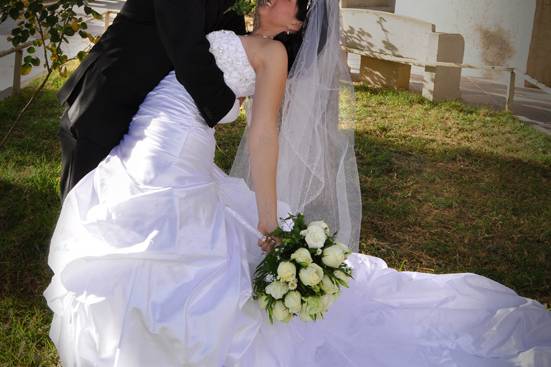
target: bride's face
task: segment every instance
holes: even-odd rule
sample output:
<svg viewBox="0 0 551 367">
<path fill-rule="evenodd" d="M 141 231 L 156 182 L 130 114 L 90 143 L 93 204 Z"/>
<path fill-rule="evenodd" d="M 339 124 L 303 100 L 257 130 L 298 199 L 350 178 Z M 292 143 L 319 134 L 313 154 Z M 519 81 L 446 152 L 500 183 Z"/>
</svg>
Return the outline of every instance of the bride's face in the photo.
<svg viewBox="0 0 551 367">
<path fill-rule="evenodd" d="M 271 0 L 268 5 L 271 11 L 269 12 L 272 23 L 292 32 L 298 31 L 302 25 L 302 22 L 297 18 L 298 10 L 297 0 Z"/>
</svg>

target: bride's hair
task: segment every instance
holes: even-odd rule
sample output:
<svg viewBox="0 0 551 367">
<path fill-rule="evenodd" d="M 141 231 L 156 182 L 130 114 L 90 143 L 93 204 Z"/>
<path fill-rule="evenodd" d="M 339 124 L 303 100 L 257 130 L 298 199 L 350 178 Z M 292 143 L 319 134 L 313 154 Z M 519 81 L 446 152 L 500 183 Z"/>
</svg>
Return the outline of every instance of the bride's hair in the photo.
<svg viewBox="0 0 551 367">
<path fill-rule="evenodd" d="M 303 25 L 298 32 L 288 34 L 283 32 L 275 36 L 274 39 L 282 42 L 286 49 L 288 57 L 288 72 L 290 70 L 302 43 L 305 28 L 307 21 L 307 13 L 310 1 L 308 0 L 297 0 L 297 6 L 298 8 L 296 16 L 297 19 L 303 22 Z M 253 27 L 255 30 L 260 24 L 258 8 L 265 5 L 270 0 L 257 0 L 256 5 L 256 10 L 254 14 Z"/>
</svg>

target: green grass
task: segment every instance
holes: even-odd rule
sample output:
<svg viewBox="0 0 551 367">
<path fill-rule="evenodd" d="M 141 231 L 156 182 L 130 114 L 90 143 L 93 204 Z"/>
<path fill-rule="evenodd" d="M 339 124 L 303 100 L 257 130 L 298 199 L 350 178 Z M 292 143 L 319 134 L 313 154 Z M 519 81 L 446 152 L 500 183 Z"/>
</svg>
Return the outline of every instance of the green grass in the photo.
<svg viewBox="0 0 551 367">
<path fill-rule="evenodd" d="M 390 266 L 406 270 L 436 272 L 474 272 L 503 283 L 520 293 L 547 303 L 551 301 L 551 269 L 547 266 L 551 256 L 551 142 L 551 138 L 525 125 L 509 114 L 469 107 L 457 102 L 435 104 L 413 94 L 370 90 L 361 86 L 357 89 L 358 115 L 356 147 L 361 179 L 363 202 L 362 251 L 384 258 Z"/>
<path fill-rule="evenodd" d="M 373 90 L 357 85 L 356 149 L 363 199 L 361 251 L 385 259 L 390 266 L 398 269 L 439 273 L 474 272 L 491 278 L 512 288 L 520 294 L 545 303 L 551 303 L 551 225 L 551 138 L 523 124 L 509 114 L 469 107 L 457 102 L 434 104 L 410 93 Z M 46 263 L 50 237 L 59 212 L 58 181 L 60 170 L 60 152 L 56 135 L 61 109 L 54 97 L 63 80 L 56 76 L 39 100 L 16 128 L 7 145 L 0 153 L 0 366 L 54 366 L 58 363 L 55 349 L 48 337 L 50 314 L 42 297 L 51 275 Z M 224 169 L 229 170 L 244 124 L 243 117 L 238 123 L 220 125 L 216 130 L 218 145 L 216 161 Z M 2 136 L 30 93 L 26 89 L 22 96 L 0 101 L 0 132 Z"/>
<path fill-rule="evenodd" d="M 62 111 L 55 98 L 55 91 L 61 84 L 61 79 L 55 78 L 46 91 L 14 130 L 5 147 L 0 150 L 0 225 L 0 292 L 0 366 L 56 366 L 57 357 L 54 346 L 48 338 L 48 332 L 51 316 L 41 295 L 51 275 L 46 263 L 50 236 L 56 221 L 60 206 L 58 194 L 58 179 L 60 172 L 60 150 L 56 139 L 57 122 Z M 25 89 L 22 96 L 0 101 L 0 133 L 3 137 L 19 110 L 30 95 L 30 89 Z"/>
</svg>

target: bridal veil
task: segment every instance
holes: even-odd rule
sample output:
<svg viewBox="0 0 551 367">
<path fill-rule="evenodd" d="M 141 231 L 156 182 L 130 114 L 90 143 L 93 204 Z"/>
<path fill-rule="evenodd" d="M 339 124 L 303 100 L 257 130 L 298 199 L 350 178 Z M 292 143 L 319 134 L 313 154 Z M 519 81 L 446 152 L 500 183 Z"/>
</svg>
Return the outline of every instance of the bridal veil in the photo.
<svg viewBox="0 0 551 367">
<path fill-rule="evenodd" d="M 336 239 L 347 245 L 354 251 L 358 252 L 362 208 L 358 173 L 354 149 L 354 131 L 355 123 L 354 112 L 355 100 L 354 91 L 345 57 L 341 50 L 341 24 L 339 4 L 338 0 L 314 0 L 310 3 L 306 21 L 302 27 L 303 40 L 289 73 L 280 116 L 279 147 L 277 182 L 277 199 L 288 203 L 294 212 L 304 212 L 307 221 L 324 220 L 329 224 L 331 231 L 338 231 Z M 248 131 L 246 127 L 229 175 L 242 178 L 252 187 L 249 166 L 249 155 L 247 147 Z M 247 128 L 250 124 L 252 103 L 250 98 L 246 103 L 247 113 Z"/>
</svg>

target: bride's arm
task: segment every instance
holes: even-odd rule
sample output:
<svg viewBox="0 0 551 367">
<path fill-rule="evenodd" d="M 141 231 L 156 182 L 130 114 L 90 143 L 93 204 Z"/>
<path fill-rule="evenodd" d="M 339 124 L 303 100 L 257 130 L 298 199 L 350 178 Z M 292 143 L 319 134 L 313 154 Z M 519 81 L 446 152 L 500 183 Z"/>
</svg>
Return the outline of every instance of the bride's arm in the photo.
<svg viewBox="0 0 551 367">
<path fill-rule="evenodd" d="M 248 142 L 250 160 L 251 176 L 255 192 L 259 218 L 258 229 L 263 233 L 268 233 L 277 227 L 277 206 L 276 177 L 278 153 L 278 131 L 277 118 L 284 93 L 287 74 L 287 56 L 285 48 L 282 44 L 276 41 L 263 48 L 260 59 L 256 67 L 256 78 L 255 91 L 252 109 L 252 118 Z"/>
</svg>

